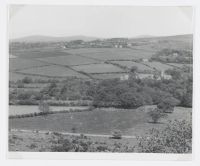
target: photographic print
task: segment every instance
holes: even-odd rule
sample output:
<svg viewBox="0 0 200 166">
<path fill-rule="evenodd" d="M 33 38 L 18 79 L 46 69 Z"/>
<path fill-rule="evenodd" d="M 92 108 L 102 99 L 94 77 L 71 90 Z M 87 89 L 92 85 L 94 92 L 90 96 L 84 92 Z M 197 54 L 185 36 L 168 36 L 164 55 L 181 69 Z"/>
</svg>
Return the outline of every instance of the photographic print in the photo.
<svg viewBox="0 0 200 166">
<path fill-rule="evenodd" d="M 171 7 L 163 6 L 78 6 L 56 5 L 9 5 L 8 33 L 9 55 L 9 83 L 8 148 L 9 152 L 72 152 L 143 153 L 192 154 L 192 123 L 193 69 L 193 28 L 192 24 L 193 8 L 188 6 L 182 7 L 175 6 Z"/>
</svg>

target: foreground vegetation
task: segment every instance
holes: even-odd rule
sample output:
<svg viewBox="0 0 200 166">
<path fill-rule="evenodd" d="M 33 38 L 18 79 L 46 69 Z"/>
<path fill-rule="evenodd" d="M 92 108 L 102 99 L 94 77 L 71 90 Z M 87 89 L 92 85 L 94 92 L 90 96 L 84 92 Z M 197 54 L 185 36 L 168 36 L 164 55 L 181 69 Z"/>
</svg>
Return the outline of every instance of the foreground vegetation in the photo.
<svg viewBox="0 0 200 166">
<path fill-rule="evenodd" d="M 65 152 L 125 152 L 160 153 L 191 153 L 192 147 L 192 131 L 191 124 L 187 121 L 175 121 L 169 123 L 164 129 L 160 131 L 153 129 L 149 131 L 150 132 L 143 136 L 138 136 L 137 139 L 131 138 L 118 138 L 120 137 L 115 138 L 93 137 L 85 136 L 82 134 L 79 136 L 75 136 L 63 135 L 60 133 L 55 132 L 51 134 L 47 132 L 46 134 L 34 133 L 10 132 L 9 137 L 9 151 L 42 151 Z"/>
</svg>

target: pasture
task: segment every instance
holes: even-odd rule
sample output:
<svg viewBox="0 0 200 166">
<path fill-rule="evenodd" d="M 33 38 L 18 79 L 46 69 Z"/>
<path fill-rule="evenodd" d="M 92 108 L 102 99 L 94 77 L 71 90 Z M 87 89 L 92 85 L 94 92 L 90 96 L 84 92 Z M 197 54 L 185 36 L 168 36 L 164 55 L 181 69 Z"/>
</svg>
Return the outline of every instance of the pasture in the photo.
<svg viewBox="0 0 200 166">
<path fill-rule="evenodd" d="M 9 119 L 9 128 L 18 129 L 42 130 L 58 131 L 67 132 L 71 132 L 72 128 L 76 128 L 76 133 L 100 134 L 110 134 L 115 129 L 121 130 L 123 135 L 139 135 L 143 134 L 152 128 L 160 128 L 164 127 L 168 120 L 173 120 L 177 119 L 182 120 L 191 120 L 191 108 L 176 107 L 173 113 L 168 115 L 167 119 L 162 119 L 159 124 L 148 123 L 151 121 L 148 116 L 146 111 L 139 109 L 122 110 L 118 109 L 119 110 L 113 109 L 97 109 L 92 111 L 86 112 L 63 113 L 55 114 L 51 114 L 47 116 L 34 117 L 15 119 Z"/>
<path fill-rule="evenodd" d="M 125 59 L 132 60 L 142 58 L 151 58 L 152 54 L 152 52 L 142 50 L 136 50 L 128 48 L 101 48 L 88 48 L 86 49 L 80 49 L 82 50 L 76 49 L 70 50 L 66 50 L 67 53 L 76 54 L 78 54 L 85 57 L 92 58 L 93 58 L 104 61 L 107 60 L 118 60 L 122 59 L 127 60 Z"/>
<path fill-rule="evenodd" d="M 59 58 L 57 57 L 53 57 L 39 58 L 39 60 L 49 63 L 51 63 L 61 65 L 73 66 L 74 65 L 80 65 L 94 63 L 98 63 L 99 61 L 89 58 L 85 57 L 83 57 L 76 55 L 69 55 L 65 56 L 59 56 Z"/>
<path fill-rule="evenodd" d="M 10 105 L 9 108 L 9 115 L 21 115 L 25 114 L 36 113 L 40 112 L 40 111 L 37 105 Z M 68 106 L 50 106 L 50 111 L 54 111 L 53 112 L 66 110 L 67 111 L 76 109 L 80 109 L 80 110 L 88 108 L 87 106 L 72 106 L 74 107 L 70 106 L 72 107 Z"/>
<path fill-rule="evenodd" d="M 9 61 L 9 71 L 18 70 L 22 70 L 27 68 L 31 68 L 44 66 L 48 65 L 44 63 L 33 59 L 19 58 L 10 58 Z"/>
<path fill-rule="evenodd" d="M 155 61 L 151 62 L 142 62 L 147 65 L 153 69 L 161 71 L 165 71 L 165 70 L 174 68 L 174 67 L 160 62 Z"/>
<path fill-rule="evenodd" d="M 108 79 L 119 78 L 125 74 L 126 73 L 105 73 L 107 74 L 103 73 L 98 73 L 100 74 L 91 74 L 92 77 L 96 79 Z"/>
<path fill-rule="evenodd" d="M 50 77 L 43 76 L 39 75 L 41 76 L 37 75 L 33 75 L 25 74 L 21 73 L 9 72 L 9 81 L 14 81 L 21 80 L 25 77 L 27 76 L 32 78 L 33 79 L 37 79 L 48 80 L 49 78 Z"/>
<path fill-rule="evenodd" d="M 187 64 L 173 63 L 166 63 L 175 67 L 181 68 L 185 66 L 190 67 L 192 68 L 192 64 Z"/>
<path fill-rule="evenodd" d="M 118 64 L 122 66 L 124 66 L 130 69 L 132 68 L 130 67 L 136 66 L 137 67 L 139 71 L 149 70 L 153 70 L 153 69 L 143 64 L 131 61 L 111 61 L 114 62 L 116 64 Z"/>
<path fill-rule="evenodd" d="M 20 70 L 20 73 L 24 73 L 24 74 L 44 76 L 53 77 L 71 77 L 73 76 L 81 78 L 85 78 L 87 77 L 83 75 L 66 67 L 62 66 L 52 65 L 48 66 L 41 67 L 33 68 L 32 68 L 24 70 Z"/>
<path fill-rule="evenodd" d="M 123 70 L 122 69 L 111 64 L 106 64 L 102 63 L 100 64 L 95 64 L 85 65 L 73 66 L 72 68 L 77 71 L 82 71 L 88 73 L 99 73 L 114 72 L 123 72 Z"/>
<path fill-rule="evenodd" d="M 20 58 L 37 58 L 52 57 L 65 56 L 69 54 L 65 52 L 63 52 L 60 48 L 48 47 L 46 48 L 33 48 L 25 49 L 17 50 L 13 50 L 12 54 Z"/>
</svg>

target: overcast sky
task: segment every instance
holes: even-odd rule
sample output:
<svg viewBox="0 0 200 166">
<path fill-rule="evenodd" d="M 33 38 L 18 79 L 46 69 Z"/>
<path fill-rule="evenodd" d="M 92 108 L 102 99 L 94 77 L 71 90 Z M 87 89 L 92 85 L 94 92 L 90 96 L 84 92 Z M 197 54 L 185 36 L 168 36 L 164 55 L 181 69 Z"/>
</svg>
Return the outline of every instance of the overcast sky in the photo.
<svg viewBox="0 0 200 166">
<path fill-rule="evenodd" d="M 77 6 L 40 6 L 28 5 L 24 6 L 16 5 L 12 5 L 9 9 L 9 38 L 17 38 L 32 35 L 62 36 L 69 36 L 80 35 L 106 38 L 113 37 L 134 37 L 140 35 L 148 35 L 163 36 L 192 33 L 192 8 L 188 7 L 113 7 Z"/>
</svg>

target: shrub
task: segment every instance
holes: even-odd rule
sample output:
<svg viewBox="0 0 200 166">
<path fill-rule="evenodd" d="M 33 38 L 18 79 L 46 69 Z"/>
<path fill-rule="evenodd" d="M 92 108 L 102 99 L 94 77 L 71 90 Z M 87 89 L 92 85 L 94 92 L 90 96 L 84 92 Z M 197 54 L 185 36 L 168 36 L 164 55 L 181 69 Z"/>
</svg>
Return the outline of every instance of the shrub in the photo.
<svg viewBox="0 0 200 166">
<path fill-rule="evenodd" d="M 154 129 L 150 130 L 148 134 L 149 135 L 144 136 L 140 138 L 137 138 L 138 142 L 137 148 L 139 152 L 148 153 L 191 153 L 192 149 L 192 127 L 191 122 L 185 121 L 186 120 L 180 121 L 176 120 L 173 122 L 169 122 L 169 123 L 166 128 L 165 128 L 161 131 Z"/>
<path fill-rule="evenodd" d="M 148 112 L 148 114 L 151 118 L 153 123 L 158 123 L 159 119 L 164 118 L 168 115 L 164 113 L 160 110 L 156 108 L 147 108 L 151 111 Z"/>
<path fill-rule="evenodd" d="M 22 80 L 22 83 L 24 83 L 28 84 L 33 82 L 32 78 L 28 77 L 24 77 Z"/>
<path fill-rule="evenodd" d="M 71 133 L 76 133 L 76 129 L 77 131 L 76 127 L 72 127 L 71 131 L 73 132 Z"/>
<path fill-rule="evenodd" d="M 110 138 L 117 139 L 121 139 L 122 138 L 122 134 L 120 130 L 114 130 L 112 133 L 112 137 Z"/>
</svg>

